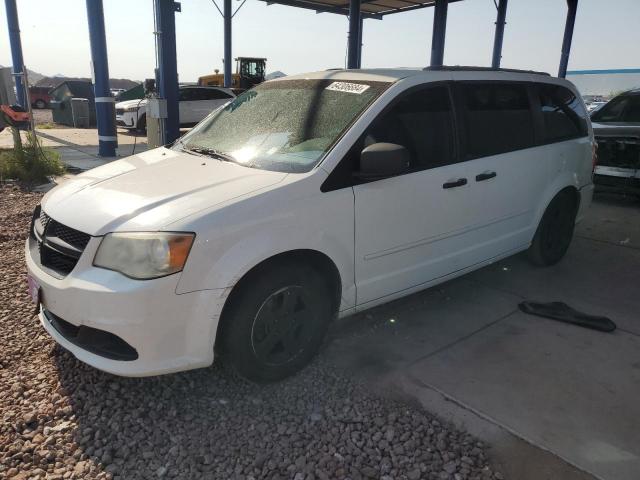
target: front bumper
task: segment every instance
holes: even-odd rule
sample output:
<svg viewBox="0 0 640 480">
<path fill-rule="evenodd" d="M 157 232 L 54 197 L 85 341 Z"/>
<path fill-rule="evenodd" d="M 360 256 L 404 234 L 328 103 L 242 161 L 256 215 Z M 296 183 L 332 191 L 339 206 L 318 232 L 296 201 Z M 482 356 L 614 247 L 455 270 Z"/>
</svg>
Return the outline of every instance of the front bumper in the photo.
<svg viewBox="0 0 640 480">
<path fill-rule="evenodd" d="M 125 128 L 136 128 L 136 122 L 137 112 L 124 112 L 124 113 L 116 115 L 116 125 Z"/>
<path fill-rule="evenodd" d="M 25 251 L 28 272 L 40 286 L 40 320 L 43 327 L 56 341 L 80 360 L 103 371 L 124 376 L 149 376 L 208 366 L 213 362 L 213 349 L 218 322 L 227 290 L 205 290 L 176 295 L 179 274 L 152 280 L 132 280 L 118 273 L 92 266 L 92 260 L 101 239 L 93 237 L 89 242 L 73 271 L 63 278 L 56 278 L 42 269 L 34 259 L 27 243 Z M 123 359 L 93 352 L 101 350 L 83 348 L 81 343 L 51 321 L 51 314 L 65 322 L 71 330 L 86 326 L 85 331 L 98 330 L 119 338 L 134 350 L 138 357 Z"/>
</svg>

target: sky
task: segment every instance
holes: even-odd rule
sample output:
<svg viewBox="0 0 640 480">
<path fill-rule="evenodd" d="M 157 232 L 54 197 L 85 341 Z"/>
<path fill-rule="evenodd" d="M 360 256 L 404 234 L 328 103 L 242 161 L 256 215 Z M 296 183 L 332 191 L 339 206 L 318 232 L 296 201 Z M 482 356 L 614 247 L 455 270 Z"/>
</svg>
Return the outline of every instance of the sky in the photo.
<svg viewBox="0 0 640 480">
<path fill-rule="evenodd" d="M 233 56 L 267 57 L 267 72 L 279 70 L 290 74 L 345 66 L 348 22 L 345 16 L 275 5 L 256 0 L 248 0 L 233 19 Z M 30 69 L 47 75 L 90 76 L 90 54 L 85 0 L 17 0 L 25 65 Z M 640 68 L 640 0 L 580 0 L 569 69 Z M 566 12 L 566 0 L 509 0 L 503 52 L 502 66 L 557 72 Z M 139 80 L 152 77 L 155 64 L 152 0 L 104 0 L 105 17 L 110 77 Z M 364 20 L 362 67 L 421 67 L 429 64 L 433 8 L 386 16 L 383 20 Z M 222 68 L 223 44 L 223 21 L 211 0 L 181 0 L 182 12 L 176 14 L 179 81 L 195 81 L 200 76 Z M 492 0 L 466 0 L 449 5 L 444 64 L 455 65 L 490 65 L 496 9 Z M 3 1 L 0 5 L 0 65 L 11 65 L 11 60 L 5 10 Z M 240 0 L 233 0 L 234 8 L 240 5 Z"/>
</svg>

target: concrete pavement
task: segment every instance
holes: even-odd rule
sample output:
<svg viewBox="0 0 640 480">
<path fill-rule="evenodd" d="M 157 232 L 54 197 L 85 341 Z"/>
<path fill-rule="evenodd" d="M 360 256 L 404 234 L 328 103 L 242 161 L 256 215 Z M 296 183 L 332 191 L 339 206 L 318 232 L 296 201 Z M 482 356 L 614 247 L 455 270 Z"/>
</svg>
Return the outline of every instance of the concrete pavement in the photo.
<svg viewBox="0 0 640 480">
<path fill-rule="evenodd" d="M 417 401 L 442 418 L 462 426 L 493 445 L 494 459 L 509 478 L 520 480 L 600 478 L 610 480 L 637 480 L 640 476 L 640 284 L 640 201 L 611 196 L 598 198 L 584 223 L 579 226 L 573 243 L 564 261 L 551 268 L 536 268 L 520 254 L 453 281 L 348 319 L 335 329 L 327 350 L 337 363 L 354 371 L 376 388 Z M 545 301 L 560 300 L 586 312 L 610 316 L 620 327 L 613 333 L 607 334 L 520 313 L 516 306 L 522 299 Z"/>
<path fill-rule="evenodd" d="M 127 131 L 122 129 L 118 130 L 118 144 L 117 157 L 98 157 L 98 141 L 97 130 L 93 129 L 64 128 L 46 129 L 40 129 L 36 127 L 36 131 L 43 147 L 49 147 L 60 153 L 62 162 L 66 165 L 69 170 L 74 172 L 87 170 L 124 157 L 147 150 L 147 140 L 145 135 Z M 0 148 L 13 148 L 13 142 L 10 131 L 6 129 L 0 135 Z"/>
</svg>

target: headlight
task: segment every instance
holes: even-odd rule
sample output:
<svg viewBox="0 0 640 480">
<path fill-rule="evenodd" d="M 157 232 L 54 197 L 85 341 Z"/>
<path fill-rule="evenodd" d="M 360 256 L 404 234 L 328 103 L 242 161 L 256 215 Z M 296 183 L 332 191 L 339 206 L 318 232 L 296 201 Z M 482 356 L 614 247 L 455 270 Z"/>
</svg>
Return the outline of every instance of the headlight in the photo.
<svg viewBox="0 0 640 480">
<path fill-rule="evenodd" d="M 126 112 L 136 112 L 141 107 L 137 105 L 135 106 L 125 107 L 123 110 Z"/>
<path fill-rule="evenodd" d="M 129 277 L 137 279 L 148 279 L 160 277 L 172 274 L 182 270 L 186 261 L 195 236 L 193 233 L 131 232 L 133 233 L 109 233 L 103 238 L 94 259 L 93 265 L 99 267 L 117 271 Z"/>
</svg>

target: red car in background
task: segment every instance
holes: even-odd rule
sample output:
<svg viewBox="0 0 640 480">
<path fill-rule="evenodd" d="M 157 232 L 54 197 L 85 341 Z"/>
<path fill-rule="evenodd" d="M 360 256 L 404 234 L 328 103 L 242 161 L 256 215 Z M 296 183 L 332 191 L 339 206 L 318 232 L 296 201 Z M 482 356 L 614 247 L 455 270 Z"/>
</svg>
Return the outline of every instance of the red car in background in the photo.
<svg viewBox="0 0 640 480">
<path fill-rule="evenodd" d="M 29 88 L 29 91 L 31 103 L 33 108 L 43 109 L 48 107 L 51 100 L 51 96 L 49 95 L 50 87 L 41 87 L 33 86 Z"/>
</svg>

